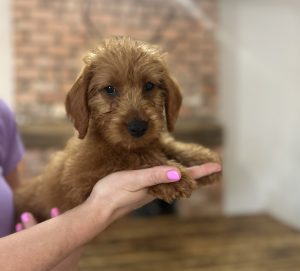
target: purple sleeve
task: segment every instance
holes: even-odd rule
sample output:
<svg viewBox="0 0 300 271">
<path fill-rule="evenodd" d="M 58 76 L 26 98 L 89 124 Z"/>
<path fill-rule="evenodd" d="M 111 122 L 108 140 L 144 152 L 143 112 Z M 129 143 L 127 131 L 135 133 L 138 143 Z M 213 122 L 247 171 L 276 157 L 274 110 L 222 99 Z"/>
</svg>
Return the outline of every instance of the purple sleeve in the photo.
<svg viewBox="0 0 300 271">
<path fill-rule="evenodd" d="M 18 163 L 22 158 L 24 151 L 17 129 L 16 122 L 13 114 L 7 106 L 0 99 L 0 238 L 9 234 L 13 232 L 14 218 L 14 208 L 13 195 L 11 190 L 5 179 L 5 175 L 6 176 L 16 167 Z"/>
<path fill-rule="evenodd" d="M 7 176 L 17 165 L 22 158 L 24 153 L 24 149 L 18 132 L 16 122 L 13 114 L 10 110 L 4 103 L 4 102 L 0 100 L 0 165 L 2 168 L 2 175 Z"/>
</svg>

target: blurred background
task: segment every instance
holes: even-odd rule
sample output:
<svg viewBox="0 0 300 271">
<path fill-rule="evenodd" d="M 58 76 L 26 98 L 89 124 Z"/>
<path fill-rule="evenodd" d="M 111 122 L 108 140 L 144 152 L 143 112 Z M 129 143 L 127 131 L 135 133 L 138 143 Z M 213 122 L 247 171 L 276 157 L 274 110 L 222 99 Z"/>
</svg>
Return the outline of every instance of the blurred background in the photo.
<svg viewBox="0 0 300 271">
<path fill-rule="evenodd" d="M 229 236 L 239 244 L 244 242 L 244 234 L 248 235 L 250 246 L 243 252 L 251 258 L 244 259 L 244 263 L 251 260 L 257 264 L 253 269 L 239 266 L 239 270 L 298 270 L 300 263 L 293 256 L 300 246 L 299 236 L 266 217 L 267 214 L 294 228 L 300 228 L 300 57 L 300 2 L 296 0 L 264 0 L 258 1 L 240 0 L 65 0 L 0 0 L 0 28 L 3 41 L 0 46 L 2 64 L 0 68 L 1 96 L 14 110 L 26 148 L 25 163 L 23 177 L 29 178 L 39 173 L 56 150 L 61 149 L 72 133 L 72 127 L 65 117 L 64 98 L 78 74 L 82 64 L 81 59 L 86 51 L 96 46 L 99 40 L 114 35 L 125 35 L 159 45 L 168 53 L 168 61 L 171 72 L 181 85 L 185 97 L 174 136 L 181 140 L 200 143 L 214 149 L 222 155 L 224 163 L 224 179 L 222 183 L 199 189 L 190 199 L 177 201 L 176 206 L 167 207 L 157 203 L 144 210 L 141 214 L 157 215 L 165 212 L 186 219 L 197 219 L 208 227 L 194 233 L 211 236 Z M 107 246 L 117 240 L 118 231 L 112 231 L 111 236 L 103 239 Z M 192 262 L 185 262 L 186 266 L 181 266 L 181 270 L 203 270 L 193 266 Z M 280 264 L 273 262 L 278 255 L 289 258 Z M 247 251 L 263 249 L 257 258 Z M 126 237 L 118 236 L 125 242 L 130 242 L 125 238 L 132 235 L 124 229 Z M 226 238 L 218 244 L 227 248 L 229 242 Z M 193 231 L 188 227 L 186 231 L 177 232 L 178 236 Z M 294 240 L 292 244 L 283 245 L 285 240 Z M 213 251 L 215 257 L 225 254 Z M 262 246 L 261 239 L 271 246 Z M 231 255 L 222 262 L 231 262 Z M 239 218 L 241 215 L 252 215 L 247 218 Z M 234 231 L 242 236 L 237 240 Z M 162 222 L 162 227 L 173 223 Z M 147 242 L 153 237 L 154 233 L 148 236 Z M 175 244 L 166 247 L 172 250 Z M 265 265 L 272 261 L 274 266 Z M 237 252 L 243 248 L 236 246 Z M 232 215 L 238 215 L 237 221 Z M 287 238 L 280 238 L 286 234 Z"/>
</svg>

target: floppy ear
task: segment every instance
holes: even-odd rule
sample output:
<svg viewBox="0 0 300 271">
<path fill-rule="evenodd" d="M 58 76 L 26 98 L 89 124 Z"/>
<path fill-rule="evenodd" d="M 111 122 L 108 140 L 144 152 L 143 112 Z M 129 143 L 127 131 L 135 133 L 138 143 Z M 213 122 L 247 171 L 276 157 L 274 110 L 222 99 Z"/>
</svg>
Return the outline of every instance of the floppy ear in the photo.
<svg viewBox="0 0 300 271">
<path fill-rule="evenodd" d="M 178 116 L 182 101 L 182 97 L 178 84 L 168 75 L 164 83 L 165 85 L 166 94 L 165 105 L 166 115 L 167 125 L 168 131 L 172 132 L 174 130 L 175 124 L 176 121 Z"/>
<path fill-rule="evenodd" d="M 87 93 L 90 77 L 87 71 L 87 66 L 81 73 L 67 95 L 65 103 L 66 111 L 68 116 L 72 121 L 76 129 L 78 130 L 80 139 L 83 139 L 87 133 L 89 121 L 89 113 L 87 97 Z"/>
</svg>

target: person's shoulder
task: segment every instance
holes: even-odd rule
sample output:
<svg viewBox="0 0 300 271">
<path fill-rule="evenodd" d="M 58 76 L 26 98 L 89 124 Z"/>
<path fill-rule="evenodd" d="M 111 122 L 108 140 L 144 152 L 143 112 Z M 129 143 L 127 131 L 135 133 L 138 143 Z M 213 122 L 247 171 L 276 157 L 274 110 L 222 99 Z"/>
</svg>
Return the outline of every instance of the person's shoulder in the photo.
<svg viewBox="0 0 300 271">
<path fill-rule="evenodd" d="M 0 113 L 8 114 L 12 114 L 12 112 L 8 105 L 1 99 L 0 100 Z"/>
<path fill-rule="evenodd" d="M 1 120 L 7 123 L 12 122 L 14 123 L 15 122 L 15 118 L 13 113 L 11 109 L 9 107 L 4 101 L 0 99 L 0 116 Z"/>
</svg>

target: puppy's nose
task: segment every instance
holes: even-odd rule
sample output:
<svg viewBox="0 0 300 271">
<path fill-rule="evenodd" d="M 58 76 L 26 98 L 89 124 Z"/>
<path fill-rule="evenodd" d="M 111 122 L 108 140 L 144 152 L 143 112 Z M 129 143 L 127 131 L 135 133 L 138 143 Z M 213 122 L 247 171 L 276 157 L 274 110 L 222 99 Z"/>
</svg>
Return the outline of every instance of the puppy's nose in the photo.
<svg viewBox="0 0 300 271">
<path fill-rule="evenodd" d="M 141 120 L 132 120 L 127 124 L 127 128 L 129 132 L 132 136 L 136 138 L 140 137 L 144 135 L 148 127 L 148 122 Z"/>
</svg>

